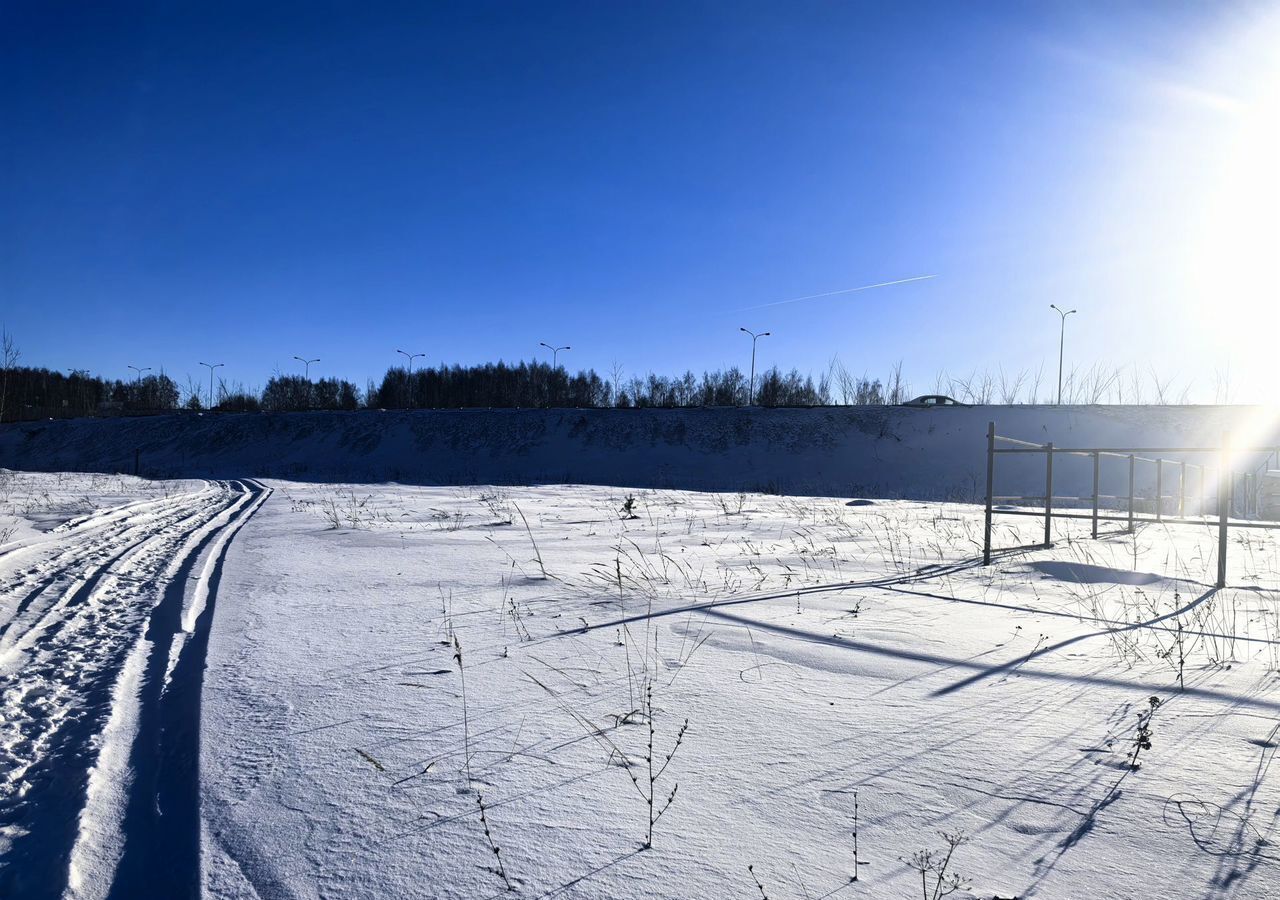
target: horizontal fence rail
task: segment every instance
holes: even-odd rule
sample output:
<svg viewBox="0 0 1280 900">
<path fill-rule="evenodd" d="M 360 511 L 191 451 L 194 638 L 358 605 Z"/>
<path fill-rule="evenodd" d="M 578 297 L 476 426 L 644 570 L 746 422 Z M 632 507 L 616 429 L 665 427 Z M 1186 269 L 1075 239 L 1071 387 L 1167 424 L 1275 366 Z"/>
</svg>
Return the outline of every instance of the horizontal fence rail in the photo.
<svg viewBox="0 0 1280 900">
<path fill-rule="evenodd" d="M 992 552 L 992 523 L 994 515 L 1044 518 L 1044 547 L 1051 547 L 1053 519 L 1090 520 L 1092 536 L 1096 539 L 1100 522 L 1124 522 L 1129 534 L 1141 523 L 1216 527 L 1218 534 L 1217 587 L 1225 587 L 1229 528 L 1280 529 L 1280 523 L 1251 520 L 1259 511 L 1260 479 L 1274 463 L 1280 469 L 1280 447 L 1233 447 L 1227 434 L 1219 447 L 1145 447 L 1141 448 L 1055 447 L 1053 443 L 1039 444 L 997 434 L 992 421 L 987 431 L 987 477 L 984 524 L 983 564 L 990 564 Z M 1003 455 L 1034 456 L 1039 453 L 1045 457 L 1044 494 L 995 495 L 996 457 Z M 1054 495 L 1054 459 L 1062 455 L 1089 458 L 1092 463 L 1092 492 L 1086 496 Z M 1102 460 L 1127 460 L 1127 494 L 1103 494 L 1100 490 Z M 1151 513 L 1138 512 L 1135 489 L 1138 464 L 1154 465 L 1155 487 Z M 1262 455 L 1262 463 L 1255 468 L 1237 473 L 1230 470 L 1232 455 Z M 1166 458 L 1162 454 L 1209 454 L 1217 457 L 1217 466 Z M 1070 512 L 1054 509 L 1054 502 L 1088 504 L 1088 512 Z M 1241 518 L 1233 518 L 1237 482 L 1242 489 Z M 1002 506 L 1013 503 L 1033 505 L 1037 508 L 1009 509 Z M 1103 510 L 1102 502 L 1121 504 L 1121 509 Z"/>
</svg>

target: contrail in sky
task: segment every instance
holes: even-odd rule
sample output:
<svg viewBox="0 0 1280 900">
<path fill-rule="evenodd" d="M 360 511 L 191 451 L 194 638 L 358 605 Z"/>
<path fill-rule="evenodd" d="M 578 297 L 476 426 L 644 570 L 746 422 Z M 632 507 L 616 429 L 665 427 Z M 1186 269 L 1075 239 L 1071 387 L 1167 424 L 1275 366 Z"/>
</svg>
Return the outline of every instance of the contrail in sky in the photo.
<svg viewBox="0 0 1280 900">
<path fill-rule="evenodd" d="M 747 311 L 812 300 L 839 295 L 848 294 L 878 288 L 932 279 L 938 276 L 934 274 L 930 274 L 866 285 L 778 301 L 742 308 L 735 311 Z"/>
</svg>

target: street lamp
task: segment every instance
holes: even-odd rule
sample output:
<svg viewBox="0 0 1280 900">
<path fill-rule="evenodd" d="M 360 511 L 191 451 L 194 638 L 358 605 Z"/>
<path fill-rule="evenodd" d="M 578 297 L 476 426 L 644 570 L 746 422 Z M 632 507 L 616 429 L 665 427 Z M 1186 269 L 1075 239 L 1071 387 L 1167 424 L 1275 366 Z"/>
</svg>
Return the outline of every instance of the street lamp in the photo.
<svg viewBox="0 0 1280 900">
<path fill-rule="evenodd" d="M 1064 311 L 1055 304 L 1050 304 L 1051 308 L 1058 312 L 1061 318 L 1060 327 L 1060 352 L 1058 376 L 1058 389 L 1057 404 L 1061 406 L 1062 400 L 1063 351 L 1065 336 L 1065 321 L 1066 317 L 1077 312 L 1076 308 L 1068 311 Z"/>
<path fill-rule="evenodd" d="M 311 363 L 315 363 L 320 361 L 320 358 L 312 359 L 305 359 L 295 355 L 293 358 L 304 363 L 304 371 L 306 380 L 309 382 L 309 367 Z"/>
<path fill-rule="evenodd" d="M 136 398 L 136 402 L 141 403 L 143 399 L 141 393 L 141 381 L 142 373 L 152 371 L 151 367 L 144 367 L 140 368 L 129 364 L 128 368 L 134 370 L 136 374 L 136 378 L 135 382 L 137 390 Z"/>
<path fill-rule="evenodd" d="M 210 376 L 209 407 L 212 410 L 214 406 L 213 394 L 214 386 L 214 370 L 219 367 L 223 367 L 226 363 L 210 364 L 201 361 L 199 364 L 209 368 Z"/>
<path fill-rule="evenodd" d="M 754 401 L 754 376 L 756 353 L 756 343 L 760 337 L 770 336 L 771 332 L 765 332 L 757 334 L 743 327 L 739 330 L 751 336 L 753 341 L 752 346 L 751 373 L 750 378 L 749 399 L 748 406 L 753 405 Z"/>
<path fill-rule="evenodd" d="M 544 342 L 539 342 L 542 347 L 553 350 L 553 369 L 558 368 L 558 352 L 562 350 L 570 350 L 571 346 L 554 347 Z"/>
<path fill-rule="evenodd" d="M 407 373 L 408 379 L 410 406 L 412 407 L 414 401 L 412 385 L 412 368 L 414 359 L 420 357 L 425 357 L 426 353 L 417 353 L 411 354 L 403 350 L 397 349 L 397 353 L 404 355 L 408 360 L 408 368 Z"/>
</svg>

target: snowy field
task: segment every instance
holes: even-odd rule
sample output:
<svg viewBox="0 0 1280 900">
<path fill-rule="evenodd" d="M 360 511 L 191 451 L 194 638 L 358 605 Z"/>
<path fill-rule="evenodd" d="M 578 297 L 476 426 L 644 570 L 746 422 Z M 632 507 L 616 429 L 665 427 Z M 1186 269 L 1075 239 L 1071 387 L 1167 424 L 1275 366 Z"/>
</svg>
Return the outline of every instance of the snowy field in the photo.
<svg viewBox="0 0 1280 900">
<path fill-rule="evenodd" d="M 1269 773 L 1280 733 L 1280 546 L 1269 532 L 1232 532 L 1230 588 L 1214 592 L 1215 535 L 1206 529 L 1149 527 L 1090 540 L 1086 523 L 1059 527 L 1054 548 L 1008 549 L 981 567 L 982 509 L 966 505 L 583 487 L 448 488 L 239 481 L 149 482 L 117 476 L 0 474 L 0 896 L 316 898 L 938 898 L 1280 897 L 1280 848 L 1272 844 L 1280 807 L 1280 774 Z M 1038 519 L 999 520 L 997 547 L 1016 548 L 1039 539 Z"/>
</svg>

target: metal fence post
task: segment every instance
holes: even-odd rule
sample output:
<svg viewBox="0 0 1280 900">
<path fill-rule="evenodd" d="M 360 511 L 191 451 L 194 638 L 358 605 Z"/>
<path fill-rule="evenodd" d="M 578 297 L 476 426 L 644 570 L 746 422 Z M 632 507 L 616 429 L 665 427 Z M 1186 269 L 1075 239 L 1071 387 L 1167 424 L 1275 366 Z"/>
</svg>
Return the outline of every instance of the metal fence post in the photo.
<svg viewBox="0 0 1280 900">
<path fill-rule="evenodd" d="M 1129 463 L 1128 484 L 1128 531 L 1131 535 L 1134 531 L 1134 511 L 1135 489 L 1135 454 L 1130 454 L 1128 458 Z"/>
<path fill-rule="evenodd" d="M 1047 549 L 1052 546 L 1051 535 L 1053 486 L 1053 442 L 1046 444 L 1046 482 L 1044 536 L 1044 545 Z"/>
<path fill-rule="evenodd" d="M 1100 456 L 1098 452 L 1094 450 L 1093 455 L 1093 480 L 1092 503 L 1092 537 L 1097 539 L 1098 533 L 1099 489 L 1099 468 Z"/>
<path fill-rule="evenodd" d="M 1163 459 L 1157 458 L 1155 506 L 1156 522 L 1162 521 L 1163 494 Z"/>
<path fill-rule="evenodd" d="M 1229 453 L 1229 435 L 1223 435 L 1218 491 L 1219 523 L 1217 588 L 1224 588 L 1226 584 L 1226 558 L 1228 543 L 1228 519 L 1231 497 L 1231 480 Z"/>
<path fill-rule="evenodd" d="M 1186 481 L 1186 462 L 1184 460 L 1180 462 L 1179 473 L 1179 488 L 1178 517 L 1181 518 L 1185 517 Z"/>
<path fill-rule="evenodd" d="M 983 559 L 984 565 L 989 565 L 991 561 L 991 534 L 993 495 L 995 432 L 994 422 L 989 422 L 987 433 L 987 457 L 984 534 Z"/>
</svg>

